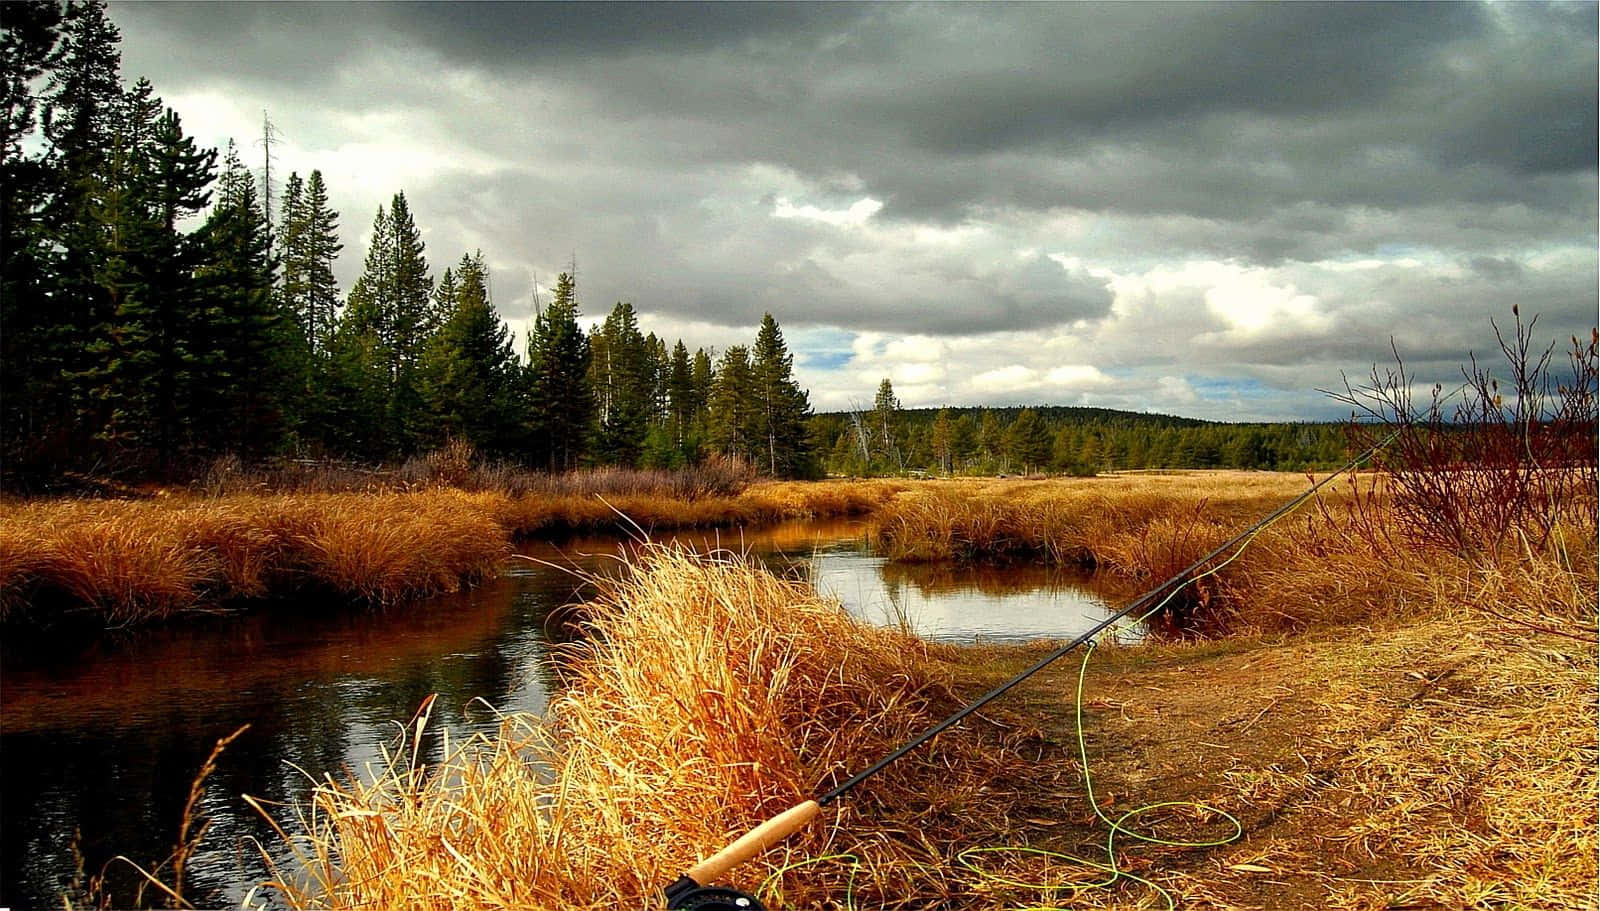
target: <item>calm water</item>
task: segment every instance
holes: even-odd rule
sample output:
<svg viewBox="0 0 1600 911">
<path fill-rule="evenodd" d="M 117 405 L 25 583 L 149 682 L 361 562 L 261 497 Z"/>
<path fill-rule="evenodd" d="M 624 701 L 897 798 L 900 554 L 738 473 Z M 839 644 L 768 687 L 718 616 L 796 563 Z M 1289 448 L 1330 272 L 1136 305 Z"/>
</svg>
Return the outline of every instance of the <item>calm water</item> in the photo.
<svg viewBox="0 0 1600 911">
<path fill-rule="evenodd" d="M 308 604 L 123 636 L 73 648 L 6 643 L 0 668 L 0 907 L 60 908 L 60 894 L 74 878 L 74 841 L 91 875 L 119 853 L 149 864 L 169 854 L 192 780 L 216 741 L 248 722 L 250 729 L 225 752 L 202 797 L 201 812 L 214 821 L 203 848 L 188 866 L 186 897 L 200 906 L 237 906 L 267 873 L 250 839 L 272 846 L 277 839 L 240 794 L 288 805 L 309 790 L 303 770 L 318 774 L 373 765 L 428 695 L 438 693 L 429 729 L 449 729 L 453 739 L 496 726 L 493 710 L 541 712 L 555 684 L 551 614 L 582 593 L 571 572 L 516 559 L 500 577 L 469 592 L 380 611 Z M 948 641 L 1007 641 L 1072 635 L 1107 615 L 1081 576 L 1021 567 L 1002 571 L 888 564 L 861 543 L 861 529 L 849 523 L 803 523 L 749 532 L 698 533 L 682 540 L 751 554 L 784 571 L 804 573 L 868 622 L 906 626 L 929 638 Z M 526 546 L 522 552 L 551 563 L 617 572 L 618 541 L 596 538 Z M 136 878 L 123 864 L 111 864 L 107 876 L 118 906 L 131 905 Z M 427 738 L 428 759 L 438 759 L 440 740 Z"/>
</svg>

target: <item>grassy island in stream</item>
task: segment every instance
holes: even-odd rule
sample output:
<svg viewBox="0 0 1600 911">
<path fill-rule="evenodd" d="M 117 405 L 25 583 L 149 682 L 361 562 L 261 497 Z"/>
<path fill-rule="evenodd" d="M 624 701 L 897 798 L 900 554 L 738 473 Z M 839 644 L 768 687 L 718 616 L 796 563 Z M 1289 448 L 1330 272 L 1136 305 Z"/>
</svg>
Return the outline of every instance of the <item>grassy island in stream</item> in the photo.
<svg viewBox="0 0 1600 911">
<path fill-rule="evenodd" d="M 1502 549 L 1462 553 L 1416 542 L 1387 493 L 1359 490 L 1328 498 L 1270 528 L 1183 613 L 1200 637 L 1098 649 L 1086 675 L 1083 740 L 1100 807 L 1110 816 L 1160 801 L 1199 801 L 1238 817 L 1244 834 L 1230 844 L 1184 849 L 1119 839 L 1116 863 L 1195 909 L 1509 908 L 1568 911 L 1592 907 L 1596 884 L 1595 532 L 1592 523 L 1560 517 L 1542 543 L 1518 537 Z M 547 717 L 507 717 L 499 734 L 462 744 L 437 768 L 416 767 L 404 748 L 378 777 L 325 779 L 292 837 L 303 858 L 274 885 L 290 906 L 309 908 L 654 908 L 661 886 L 753 824 L 860 769 L 960 703 L 1036 659 L 1048 645 L 954 648 L 859 624 L 806 586 L 740 563 L 658 548 L 588 608 L 589 635 Z M 733 874 L 772 907 L 1161 908 L 1165 902 L 1143 882 L 1076 890 L 1104 873 L 1003 847 L 1055 850 L 1103 861 L 1107 830 L 1088 805 L 1074 717 L 1078 663 L 1069 658 L 896 765 L 791 840 Z M 1031 534 L 1029 549 L 1083 559 L 1135 579 L 1156 576 L 1300 488 L 1288 478 L 1193 477 L 1030 484 L 916 485 L 882 506 L 885 529 L 935 509 L 974 559 L 995 543 Z M 1177 808 L 1138 821 L 1174 840 L 1214 839 L 1230 830 L 1209 812 Z M 409 736 L 429 737 L 424 718 Z"/>
<path fill-rule="evenodd" d="M 672 473 L 601 471 L 556 477 L 536 487 L 524 482 L 462 487 L 443 482 L 409 490 L 274 492 L 233 491 L 212 495 L 170 491 L 139 499 L 61 499 L 12 502 L 0 517 L 0 623 L 53 626 L 66 618 L 87 625 L 126 626 L 219 608 L 236 602 L 307 592 L 325 593 L 358 601 L 389 601 L 456 590 L 498 570 L 514 538 L 595 529 L 619 529 L 626 534 L 687 527 L 861 514 L 872 511 L 903 484 L 895 482 L 768 482 L 708 489 L 687 487 Z"/>
</svg>

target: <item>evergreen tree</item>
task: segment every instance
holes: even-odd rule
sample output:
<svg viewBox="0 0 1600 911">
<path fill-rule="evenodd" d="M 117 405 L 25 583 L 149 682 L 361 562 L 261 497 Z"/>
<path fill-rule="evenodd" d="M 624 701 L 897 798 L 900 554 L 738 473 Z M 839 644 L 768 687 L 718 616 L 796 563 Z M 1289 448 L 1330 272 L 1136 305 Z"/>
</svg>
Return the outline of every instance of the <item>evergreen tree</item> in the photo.
<svg viewBox="0 0 1600 911">
<path fill-rule="evenodd" d="M 596 403 L 597 454 L 604 462 L 629 466 L 637 465 L 649 427 L 655 384 L 651 347 L 638 328 L 636 315 L 631 304 L 618 302 L 593 337 L 589 376 Z"/>
<path fill-rule="evenodd" d="M 515 388 L 519 365 L 511 346 L 510 333 L 487 298 L 488 272 L 480 251 L 476 256 L 464 256 L 454 271 L 447 270 L 436 294 L 437 303 L 449 313 L 440 328 L 426 343 L 419 367 L 419 386 L 426 409 L 428 442 L 436 446 L 453 437 L 463 438 L 484 452 L 507 453 L 515 439 Z"/>
<path fill-rule="evenodd" d="M 15 472 L 19 462 L 30 466 L 39 454 L 37 448 L 52 418 L 66 413 L 65 387 L 50 371 L 67 353 L 51 347 L 54 317 L 48 302 L 52 255 L 42 215 L 55 174 L 43 154 L 27 155 L 22 140 L 35 129 L 38 101 L 32 87 L 45 72 L 61 31 L 62 9 L 52 0 L 31 0 L 7 5 L 0 26 L 0 172 L 0 448 L 0 462 Z"/>
<path fill-rule="evenodd" d="M 183 413 L 195 358 L 187 343 L 204 306 L 193 276 L 205 252 L 203 246 L 180 234 L 178 223 L 203 210 L 209 201 L 216 151 L 198 149 L 192 139 L 184 135 L 178 114 L 170 108 L 155 120 L 146 143 L 136 153 L 132 195 L 141 214 L 136 220 L 138 241 L 132 245 L 135 284 L 119 300 L 115 338 L 121 346 L 142 338 L 144 352 L 126 352 L 124 363 L 136 366 L 142 359 L 144 369 L 136 369 L 123 379 L 149 396 L 148 408 L 142 418 L 150 424 L 160 470 L 165 474 L 177 456 L 186 422 L 197 417 Z M 141 118 L 151 108 L 136 104 L 129 111 Z"/>
<path fill-rule="evenodd" d="M 353 288 L 347 306 L 352 330 L 373 336 L 360 347 L 376 352 L 383 362 L 386 379 L 385 429 L 391 451 L 406 452 L 414 448 L 422 416 L 422 406 L 415 376 L 423 344 L 436 328 L 436 309 L 431 305 L 432 285 L 424 253 L 424 245 L 410 213 L 403 193 L 396 193 L 387 212 L 380 206 L 374 221 L 372 239 L 362 274 Z"/>
<path fill-rule="evenodd" d="M 937 414 L 930 435 L 930 448 L 940 471 L 947 475 L 951 473 L 954 459 L 954 428 L 948 409 L 942 407 Z"/>
<path fill-rule="evenodd" d="M 668 417 L 667 385 L 670 367 L 670 357 L 663 340 L 652 333 L 646 334 L 645 343 L 647 370 L 650 380 L 649 410 L 648 419 L 652 428 L 664 425 Z"/>
<path fill-rule="evenodd" d="M 702 348 L 697 348 L 691 366 L 692 405 L 691 409 L 697 421 L 703 422 L 708 412 L 714 377 L 713 358 L 711 353 Z"/>
<path fill-rule="evenodd" d="M 766 470 L 774 477 L 812 476 L 817 472 L 807 430 L 807 423 L 811 415 L 808 397 L 792 376 L 793 357 L 787 350 L 781 331 L 771 313 L 765 313 L 759 329 L 753 352 L 751 376 L 757 434 L 751 445 L 764 450 Z"/>
<path fill-rule="evenodd" d="M 996 414 L 991 409 L 982 409 L 978 430 L 977 439 L 979 453 L 991 472 L 998 465 L 1003 472 L 1004 441 L 1003 437 L 1004 431 Z"/>
<path fill-rule="evenodd" d="M 708 440 L 717 451 L 736 460 L 749 461 L 752 455 L 752 431 L 757 411 L 753 393 L 754 382 L 747 347 L 735 344 L 726 350 L 715 372 L 709 404 Z"/>
<path fill-rule="evenodd" d="M 575 469 L 586 454 L 588 433 L 594 414 L 592 394 L 588 383 L 589 343 L 577 321 L 579 313 L 574 282 L 570 274 L 562 273 L 558 278 L 554 302 L 536 317 L 529 343 L 528 394 L 535 439 L 539 447 L 535 454 L 554 471 Z"/>
<path fill-rule="evenodd" d="M 387 357 L 380 347 L 377 335 L 361 324 L 356 308 L 346 306 L 327 341 L 325 354 L 318 360 L 318 438 L 335 452 L 370 460 L 382 459 L 391 453 L 393 443 L 374 431 L 384 425 L 388 399 Z"/>
<path fill-rule="evenodd" d="M 953 422 L 952 433 L 952 459 L 964 469 L 976 455 L 978 448 L 978 427 L 971 414 L 963 414 Z"/>
<path fill-rule="evenodd" d="M 675 445 L 681 447 L 690 429 L 696 407 L 691 364 L 687 348 L 680 338 L 673 348 L 667 373 L 666 390 L 668 402 L 668 421 Z"/>
<path fill-rule="evenodd" d="M 1034 409 L 1028 408 L 1021 410 L 1006 432 L 1006 444 L 1009 457 L 1019 463 L 1025 474 L 1044 467 L 1050 457 L 1052 438 L 1045 424 Z"/>
<path fill-rule="evenodd" d="M 312 170 L 298 202 L 294 244 L 284 251 L 286 271 L 292 266 L 296 275 L 298 295 L 293 303 L 312 351 L 318 354 L 324 353 L 334 329 L 339 303 L 339 291 L 332 265 L 343 248 L 338 236 L 338 213 L 330 208 L 327 189 L 320 170 Z"/>
<path fill-rule="evenodd" d="M 206 264 L 196 272 L 204 307 L 191 335 L 190 348 L 196 358 L 192 400 L 193 413 L 206 417 L 193 423 L 197 435 L 209 448 L 236 451 L 250 458 L 276 449 L 290 429 L 292 397 L 305 362 L 302 338 L 291 316 L 282 310 L 273 291 L 276 269 L 268 230 L 256 193 L 255 181 L 230 145 L 218 186 L 216 203 L 200 233 Z"/>
<path fill-rule="evenodd" d="M 890 470 L 898 472 L 903 468 L 902 452 L 899 444 L 900 402 L 894 392 L 890 378 L 884 377 L 881 382 L 875 395 L 870 421 L 870 430 L 872 438 L 871 453 Z"/>
<path fill-rule="evenodd" d="M 31 335 L 36 394 L 40 399 L 39 415 L 68 451 L 92 458 L 96 450 L 90 440 L 105 427 L 105 410 L 87 399 L 85 379 L 106 356 L 95 341 L 103 337 L 112 318 L 112 306 L 105 282 L 107 192 L 110 151 L 115 147 L 124 98 L 120 83 L 120 34 L 106 17 L 103 2 L 73 2 L 66 5 L 59 43 L 50 62 L 42 115 L 43 133 L 51 145 L 47 161 L 53 177 L 41 214 L 49 280 L 46 292 L 22 304 L 34 313 L 22 319 L 23 331 Z"/>
<path fill-rule="evenodd" d="M 1082 434 L 1082 441 L 1078 452 L 1077 463 L 1079 472 L 1088 475 L 1095 475 L 1103 466 L 1103 448 L 1099 434 L 1091 430 Z"/>
</svg>

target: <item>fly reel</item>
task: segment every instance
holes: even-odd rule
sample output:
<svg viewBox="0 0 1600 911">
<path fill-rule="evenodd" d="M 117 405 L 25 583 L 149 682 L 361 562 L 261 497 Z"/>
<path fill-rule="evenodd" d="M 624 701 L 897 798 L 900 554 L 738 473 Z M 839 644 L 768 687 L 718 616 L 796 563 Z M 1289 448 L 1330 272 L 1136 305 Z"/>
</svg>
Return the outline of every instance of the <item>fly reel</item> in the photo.
<svg viewBox="0 0 1600 911">
<path fill-rule="evenodd" d="M 718 886 L 704 886 L 687 876 L 683 876 L 665 889 L 668 911 L 741 911 L 766 911 L 754 896 L 735 889 Z"/>
</svg>

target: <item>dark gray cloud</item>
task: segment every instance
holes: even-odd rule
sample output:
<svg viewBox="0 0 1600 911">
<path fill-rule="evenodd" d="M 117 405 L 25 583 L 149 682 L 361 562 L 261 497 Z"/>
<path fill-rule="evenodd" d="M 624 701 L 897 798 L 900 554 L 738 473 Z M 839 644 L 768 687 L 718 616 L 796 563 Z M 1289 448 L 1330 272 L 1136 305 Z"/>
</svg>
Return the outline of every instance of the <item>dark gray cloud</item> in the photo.
<svg viewBox="0 0 1600 911">
<path fill-rule="evenodd" d="M 440 265 L 477 246 L 490 256 L 508 317 L 527 310 L 536 274 L 546 281 L 576 253 L 591 312 L 624 298 L 662 319 L 748 327 L 769 309 L 788 325 L 993 342 L 950 349 L 966 365 L 938 381 L 921 365 L 906 380 L 959 399 L 963 376 L 1021 377 L 1048 398 L 1050 358 L 1147 372 L 1149 395 L 1187 395 L 1186 375 L 1249 375 L 1267 391 L 1303 387 L 1310 364 L 1323 372 L 1385 358 L 1391 335 L 1429 365 L 1486 345 L 1489 316 L 1520 302 L 1561 334 L 1595 321 L 1598 54 L 1593 4 L 1363 3 L 1193 4 L 253 4 L 115 3 L 130 75 L 147 74 L 210 142 L 229 130 L 245 142 L 266 107 L 289 139 L 287 167 L 323 166 L 346 217 L 346 281 L 360 263 L 358 235 L 387 194 L 405 188 Z M 897 370 L 892 355 L 863 349 L 851 368 Z"/>
</svg>

